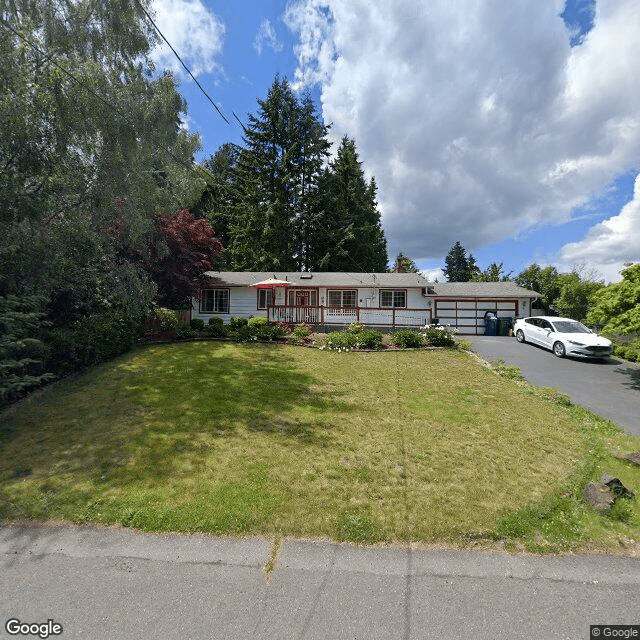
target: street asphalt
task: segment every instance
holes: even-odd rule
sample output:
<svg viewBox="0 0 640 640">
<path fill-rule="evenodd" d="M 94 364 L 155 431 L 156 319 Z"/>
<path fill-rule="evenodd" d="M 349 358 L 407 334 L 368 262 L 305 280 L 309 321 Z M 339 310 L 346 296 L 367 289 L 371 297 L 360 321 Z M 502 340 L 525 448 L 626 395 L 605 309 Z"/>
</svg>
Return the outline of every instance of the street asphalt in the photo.
<svg viewBox="0 0 640 640">
<path fill-rule="evenodd" d="M 486 361 L 493 362 L 500 360 L 519 367 L 524 378 L 534 385 L 552 387 L 566 393 L 574 404 L 578 404 L 617 424 L 631 434 L 640 436 L 640 364 L 627 362 L 614 357 L 603 361 L 594 361 L 576 358 L 558 358 L 549 350 L 530 344 L 520 344 L 512 337 L 476 336 L 462 336 L 471 342 L 474 351 Z"/>
<path fill-rule="evenodd" d="M 110 640 L 145 638 L 246 640 L 251 639 L 440 639 L 590 639 L 590 624 L 640 625 L 640 557 L 580 556 L 547 557 L 439 550 L 361 548 L 318 541 L 284 541 L 270 576 L 263 569 L 270 555 L 270 541 L 257 539 L 239 540 L 190 536 L 141 534 L 129 530 L 63 526 L 43 527 L 9 525 L 0 528 L 0 610 L 3 617 L 0 638 L 15 638 L 6 631 L 7 620 L 61 626 L 63 639 Z"/>
</svg>

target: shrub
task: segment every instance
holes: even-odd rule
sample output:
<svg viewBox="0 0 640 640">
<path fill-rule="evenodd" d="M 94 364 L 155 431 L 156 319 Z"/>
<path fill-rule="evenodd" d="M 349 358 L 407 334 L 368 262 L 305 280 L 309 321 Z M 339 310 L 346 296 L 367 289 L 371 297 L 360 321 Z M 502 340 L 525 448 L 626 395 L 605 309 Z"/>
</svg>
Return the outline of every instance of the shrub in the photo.
<svg viewBox="0 0 640 640">
<path fill-rule="evenodd" d="M 293 330 L 293 326 L 289 323 L 282 321 L 278 321 L 272 324 L 282 330 L 281 332 L 283 336 L 292 333 Z"/>
<path fill-rule="evenodd" d="M 195 318 L 190 320 L 190 327 L 195 330 L 199 332 L 204 331 L 204 329 L 205 325 L 203 320 L 198 318 Z"/>
<path fill-rule="evenodd" d="M 163 331 L 173 331 L 178 327 L 179 321 L 175 311 L 163 307 L 155 308 L 155 318 L 160 322 L 160 326 Z"/>
<path fill-rule="evenodd" d="M 368 349 L 377 350 L 382 348 L 383 344 L 383 337 L 381 332 L 373 329 L 364 329 L 364 328 L 355 334 L 357 339 L 356 346 L 362 349 Z"/>
<path fill-rule="evenodd" d="M 350 333 L 358 333 L 365 329 L 364 325 L 362 324 L 358 321 L 352 323 L 348 326 L 347 331 Z"/>
<path fill-rule="evenodd" d="M 640 339 L 633 342 L 624 344 L 618 344 L 614 343 L 613 350 L 614 355 L 632 362 L 640 362 Z"/>
<path fill-rule="evenodd" d="M 392 335 L 392 340 L 395 345 L 402 348 L 418 348 L 423 346 L 425 338 L 423 334 L 413 330 L 400 330 Z"/>
<path fill-rule="evenodd" d="M 438 347 L 448 347 L 456 345 L 453 335 L 453 330 L 449 327 L 438 325 L 432 325 L 424 328 L 422 332 L 426 340 L 431 346 Z"/>
<path fill-rule="evenodd" d="M 303 325 L 298 325 L 293 329 L 288 337 L 288 340 L 290 344 L 296 345 L 300 344 L 311 334 L 311 330 L 307 326 Z"/>
<path fill-rule="evenodd" d="M 260 316 L 252 317 L 248 319 L 246 324 L 253 329 L 259 329 L 269 325 L 267 318 Z"/>
<path fill-rule="evenodd" d="M 328 350 L 343 351 L 349 351 L 356 347 L 357 337 L 354 333 L 336 331 L 328 334 L 321 347 Z"/>
<path fill-rule="evenodd" d="M 239 342 L 264 341 L 273 341 L 286 336 L 286 331 L 284 327 L 274 324 L 270 324 L 265 317 L 253 317 L 242 323 L 231 323 L 238 325 L 231 331 L 233 339 Z M 235 319 L 239 321 L 244 319 Z"/>
<path fill-rule="evenodd" d="M 40 310 L 44 301 L 36 296 L 20 298 L 14 296 L 0 297 L 0 407 L 16 399 L 30 389 L 54 378 L 53 374 L 44 370 L 45 345 L 40 338 L 42 332 L 44 313 Z"/>
<path fill-rule="evenodd" d="M 204 331 L 208 337 L 217 337 L 219 338 L 226 337 L 228 333 L 227 329 L 224 324 L 222 318 L 218 317 L 213 317 L 209 319 L 208 325 L 204 327 Z"/>
<path fill-rule="evenodd" d="M 174 332 L 174 338 L 177 340 L 190 339 L 197 338 L 198 332 L 191 327 L 189 323 L 183 322 L 184 323 L 179 323 Z"/>
<path fill-rule="evenodd" d="M 129 318 L 123 310 L 111 309 L 105 311 L 84 317 L 69 326 L 61 327 L 53 327 L 47 332 L 46 341 L 50 348 L 48 364 L 52 371 L 64 375 L 79 369 L 108 360 L 129 350 L 144 333 L 143 317 Z"/>
<path fill-rule="evenodd" d="M 236 330 L 247 326 L 248 322 L 248 319 L 240 317 L 232 317 L 230 320 L 229 325 L 232 330 Z"/>
</svg>

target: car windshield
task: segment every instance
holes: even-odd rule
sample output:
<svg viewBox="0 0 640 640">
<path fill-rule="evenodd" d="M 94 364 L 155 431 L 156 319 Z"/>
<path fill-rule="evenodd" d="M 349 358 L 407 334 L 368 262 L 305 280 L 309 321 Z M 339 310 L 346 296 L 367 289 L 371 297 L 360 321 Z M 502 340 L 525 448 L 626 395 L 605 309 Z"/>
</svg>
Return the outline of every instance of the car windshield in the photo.
<svg viewBox="0 0 640 640">
<path fill-rule="evenodd" d="M 553 323 L 557 332 L 562 333 L 590 333 L 590 330 L 586 326 L 579 322 L 575 321 L 559 321 Z"/>
</svg>

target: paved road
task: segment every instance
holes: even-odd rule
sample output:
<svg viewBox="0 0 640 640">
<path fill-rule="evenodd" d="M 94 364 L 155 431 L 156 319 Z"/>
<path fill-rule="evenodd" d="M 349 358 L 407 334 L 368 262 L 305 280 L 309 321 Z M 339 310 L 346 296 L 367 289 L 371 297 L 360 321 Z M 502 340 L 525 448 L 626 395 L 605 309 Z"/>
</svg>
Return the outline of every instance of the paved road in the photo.
<svg viewBox="0 0 640 640">
<path fill-rule="evenodd" d="M 474 350 L 484 359 L 491 362 L 503 359 L 506 363 L 517 365 L 527 381 L 539 386 L 554 387 L 568 394 L 572 402 L 583 406 L 601 416 L 611 420 L 632 434 L 640 435 L 640 365 L 613 358 L 603 362 L 597 362 L 573 358 L 558 359 L 549 351 L 531 344 L 520 344 L 514 338 L 506 337 L 476 336 L 464 336 L 471 341 Z"/>
<path fill-rule="evenodd" d="M 525 640 L 589 639 L 589 624 L 640 624 L 640 557 L 576 556 L 554 557 L 511 556 L 506 554 L 396 549 L 365 549 L 322 542 L 285 542 L 269 581 L 262 570 L 270 552 L 267 540 L 238 540 L 168 535 L 156 536 L 126 531 L 88 528 L 7 526 L 0 528 L 0 639 L 10 638 L 4 627 L 10 617 L 27 623 L 53 621 L 63 626 L 63 640 L 199 639 L 244 640 L 419 639 L 458 640 L 462 638 Z"/>
</svg>

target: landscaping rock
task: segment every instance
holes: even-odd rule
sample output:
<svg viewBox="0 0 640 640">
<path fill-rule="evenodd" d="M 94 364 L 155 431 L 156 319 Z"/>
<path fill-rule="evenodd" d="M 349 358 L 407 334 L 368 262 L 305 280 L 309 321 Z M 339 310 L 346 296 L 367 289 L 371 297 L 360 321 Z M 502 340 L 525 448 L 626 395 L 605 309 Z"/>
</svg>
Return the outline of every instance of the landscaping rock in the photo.
<svg viewBox="0 0 640 640">
<path fill-rule="evenodd" d="M 584 500 L 598 511 L 602 513 L 607 513 L 610 509 L 615 500 L 615 495 L 607 486 L 600 483 L 591 483 L 586 485 L 584 492 Z"/>
<path fill-rule="evenodd" d="M 636 464 L 640 466 L 640 452 L 631 452 L 633 453 L 624 454 L 620 454 L 616 456 L 620 459 L 626 460 Z"/>
<path fill-rule="evenodd" d="M 635 494 L 623 485 L 621 481 L 618 478 L 614 477 L 607 473 L 604 473 L 600 479 L 600 483 L 607 486 L 615 495 L 617 497 L 622 497 L 630 499 L 634 498 Z"/>
</svg>

